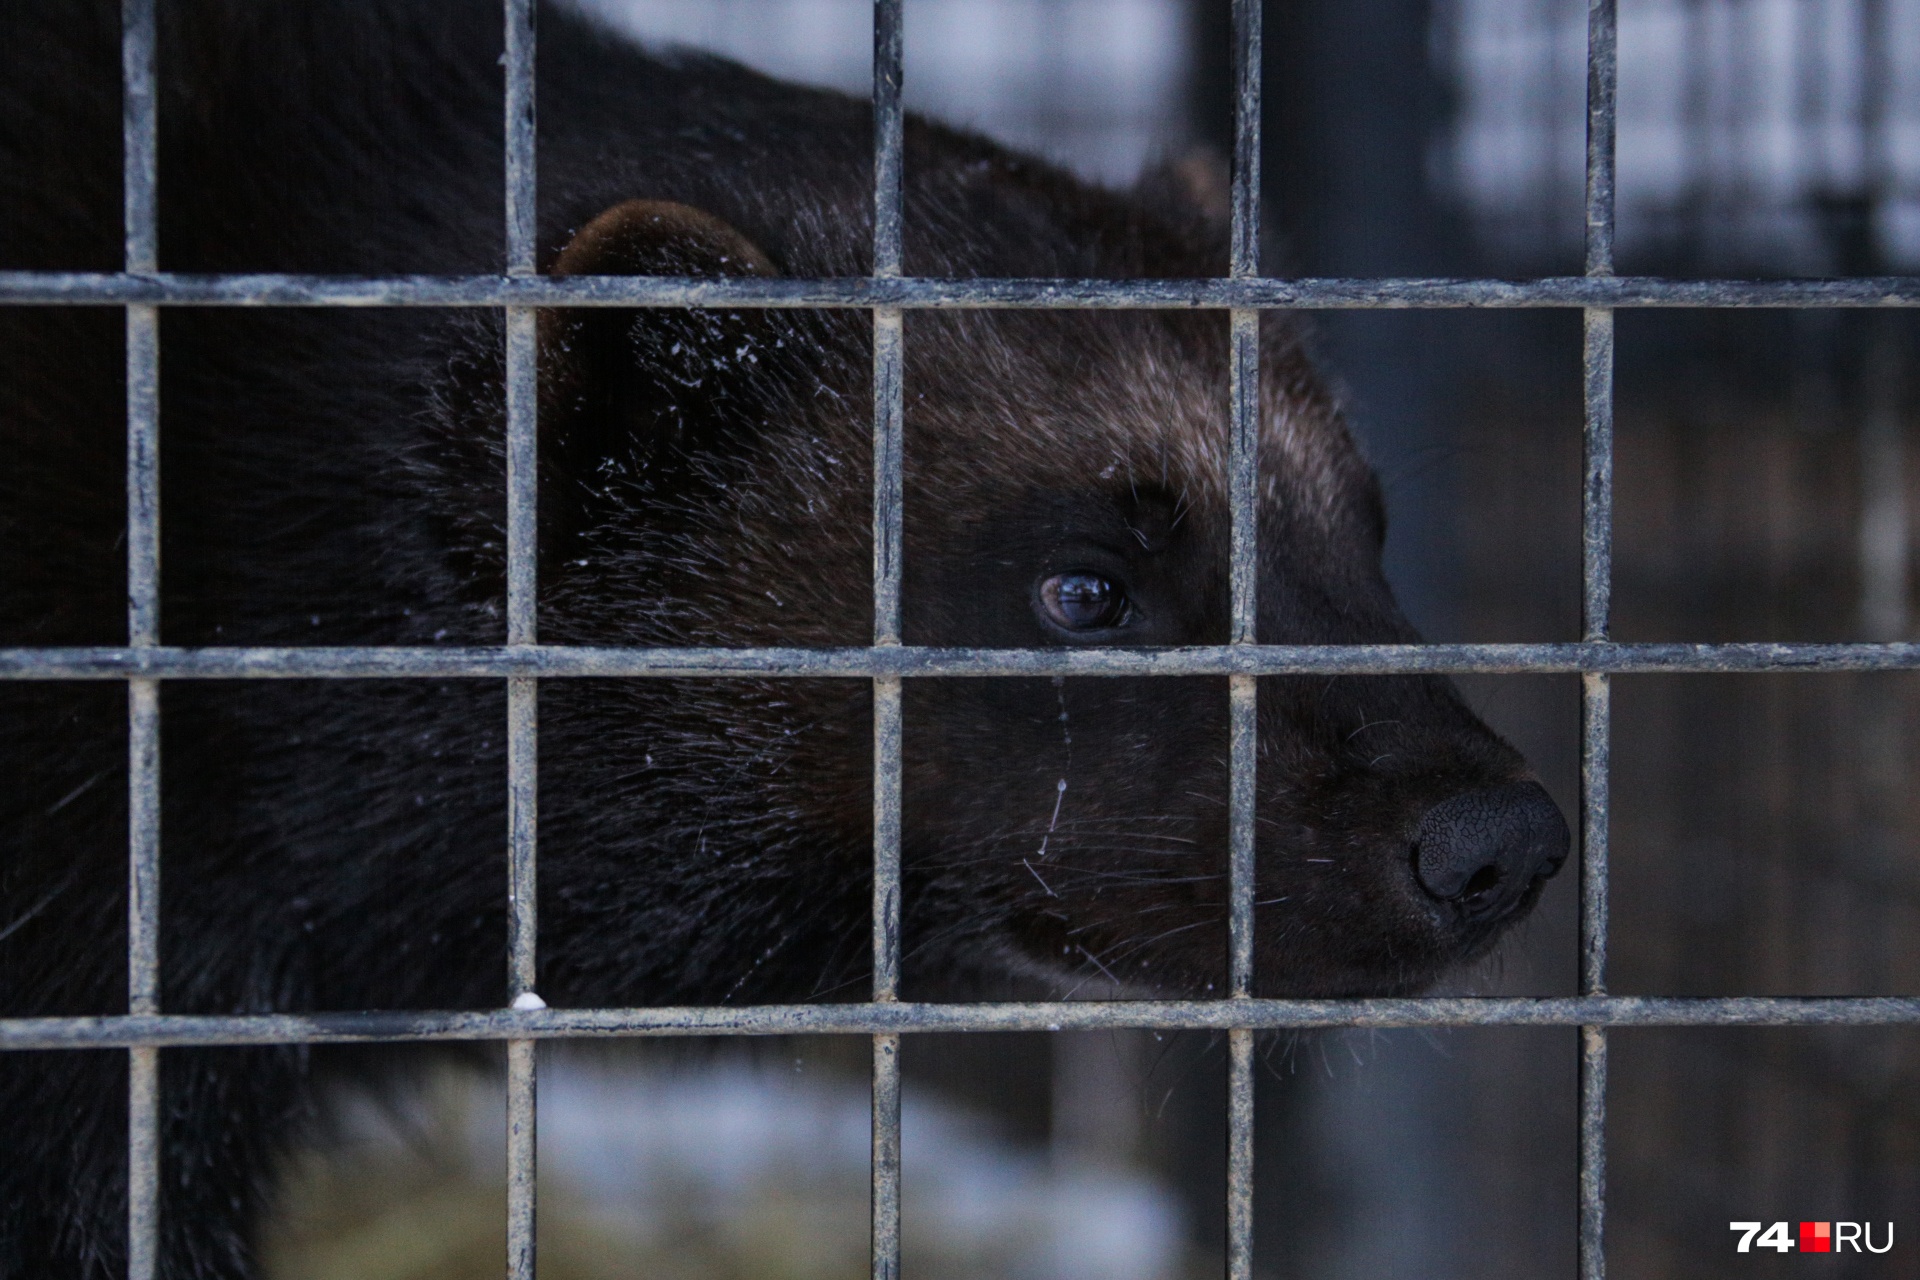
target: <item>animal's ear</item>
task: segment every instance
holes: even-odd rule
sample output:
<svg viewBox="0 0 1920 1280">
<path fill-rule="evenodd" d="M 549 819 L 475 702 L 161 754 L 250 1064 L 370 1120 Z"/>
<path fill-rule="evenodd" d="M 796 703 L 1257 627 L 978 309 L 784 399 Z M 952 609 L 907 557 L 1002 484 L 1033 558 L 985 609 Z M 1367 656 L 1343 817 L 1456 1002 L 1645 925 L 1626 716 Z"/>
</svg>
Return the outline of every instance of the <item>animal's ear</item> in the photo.
<svg viewBox="0 0 1920 1280">
<path fill-rule="evenodd" d="M 712 468 L 688 463 L 745 452 L 748 434 L 768 419 L 793 352 L 781 335 L 786 326 L 764 310 L 574 308 L 544 312 L 541 317 L 542 545 L 558 555 L 570 554 L 574 535 L 591 525 L 605 501 L 629 507 L 665 487 L 695 482 Z M 731 224 L 699 209 L 676 203 L 636 200 L 614 205 L 582 226 L 548 267 L 552 276 L 637 275 L 708 277 L 777 275 L 770 257 Z"/>
<path fill-rule="evenodd" d="M 1165 159 L 1143 171 L 1134 191 L 1143 204 L 1175 224 L 1197 225 L 1223 238 L 1231 219 L 1231 177 L 1226 161 L 1211 147 L 1197 146 Z"/>
<path fill-rule="evenodd" d="M 556 258 L 549 271 L 555 277 L 590 275 L 723 276 L 734 275 L 767 276 L 778 274 L 769 258 L 737 229 L 711 214 L 683 204 L 665 201 L 631 200 L 609 207 L 577 231 Z"/>
</svg>

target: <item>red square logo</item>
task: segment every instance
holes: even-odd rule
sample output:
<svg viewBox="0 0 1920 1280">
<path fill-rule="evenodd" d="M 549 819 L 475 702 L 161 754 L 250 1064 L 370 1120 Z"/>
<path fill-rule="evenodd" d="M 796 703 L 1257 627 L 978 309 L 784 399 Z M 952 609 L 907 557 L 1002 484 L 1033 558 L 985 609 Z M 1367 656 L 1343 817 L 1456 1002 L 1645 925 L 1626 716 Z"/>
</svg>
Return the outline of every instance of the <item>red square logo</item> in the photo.
<svg viewBox="0 0 1920 1280">
<path fill-rule="evenodd" d="M 1799 1248 L 1802 1253 L 1823 1252 L 1830 1252 L 1832 1241 L 1830 1222 L 1804 1222 L 1799 1223 Z"/>
</svg>

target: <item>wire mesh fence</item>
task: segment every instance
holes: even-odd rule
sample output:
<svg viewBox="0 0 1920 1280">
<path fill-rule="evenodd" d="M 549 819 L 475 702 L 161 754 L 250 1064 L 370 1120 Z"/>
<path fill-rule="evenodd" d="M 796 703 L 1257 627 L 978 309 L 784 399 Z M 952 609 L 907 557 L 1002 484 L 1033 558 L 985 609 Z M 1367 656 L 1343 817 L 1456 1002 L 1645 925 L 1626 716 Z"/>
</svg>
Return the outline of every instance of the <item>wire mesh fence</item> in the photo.
<svg viewBox="0 0 1920 1280">
<path fill-rule="evenodd" d="M 874 274 L 862 280 L 551 279 L 538 275 L 535 227 L 535 0 L 505 0 L 507 258 L 502 275 L 479 277 L 182 276 L 158 270 L 155 0 L 125 0 L 123 18 L 125 269 L 118 273 L 0 272 L 0 305 L 121 305 L 127 337 L 127 645 L 0 650 L 0 679 L 125 681 L 129 721 L 128 1010 L 124 1016 L 0 1018 L 0 1049 L 121 1048 L 128 1050 L 129 1277 L 148 1280 L 159 1272 L 159 1055 L 163 1047 L 377 1041 L 503 1041 L 507 1047 L 508 1274 L 522 1280 L 535 1274 L 537 1043 L 548 1038 L 851 1033 L 872 1037 L 871 1261 L 876 1278 L 900 1272 L 900 1036 L 933 1031 L 1056 1031 L 1112 1027 L 1226 1031 L 1228 1047 L 1227 1274 L 1241 1280 L 1253 1274 L 1254 1032 L 1273 1028 L 1503 1025 L 1579 1029 L 1579 1267 L 1583 1280 L 1605 1274 L 1607 1030 L 1611 1027 L 1920 1024 L 1920 998 L 1628 997 L 1607 994 L 1610 676 L 1622 673 L 1920 670 L 1920 644 L 1622 644 L 1611 640 L 1615 309 L 1625 307 L 1920 307 L 1920 277 L 1768 281 L 1634 279 L 1613 273 L 1616 4 L 1589 0 L 1586 56 L 1585 275 L 1520 281 L 1275 279 L 1260 276 L 1261 4 L 1232 0 L 1234 113 L 1229 275 L 1206 281 L 932 280 L 902 274 L 903 0 L 874 0 Z M 159 630 L 159 309 L 163 306 L 482 306 L 506 311 L 507 644 L 488 648 L 236 648 L 163 646 Z M 166 1014 L 159 1003 L 161 685 L 174 679 L 488 678 L 506 682 L 509 962 L 500 1010 L 215 1016 Z M 873 313 L 873 638 L 855 649 L 620 649 L 541 645 L 536 628 L 537 309 L 555 307 L 848 307 Z M 972 650 L 905 646 L 901 636 L 904 312 L 917 309 L 990 308 L 1201 308 L 1226 311 L 1230 327 L 1230 643 L 1189 649 Z M 544 678 L 746 676 L 867 678 L 873 682 L 871 994 L 867 1004 L 549 1010 L 537 994 L 538 695 Z M 1259 311 L 1301 308 L 1573 307 L 1584 314 L 1583 639 L 1574 643 L 1326 646 L 1260 645 L 1255 634 Z M 906 678 L 1023 676 L 1224 676 L 1230 685 L 1228 992 L 1209 1000 L 930 1004 L 900 1000 L 902 683 Z M 1580 994 L 1548 998 L 1259 999 L 1253 990 L 1257 681 L 1272 674 L 1564 672 L 1582 675 Z"/>
</svg>

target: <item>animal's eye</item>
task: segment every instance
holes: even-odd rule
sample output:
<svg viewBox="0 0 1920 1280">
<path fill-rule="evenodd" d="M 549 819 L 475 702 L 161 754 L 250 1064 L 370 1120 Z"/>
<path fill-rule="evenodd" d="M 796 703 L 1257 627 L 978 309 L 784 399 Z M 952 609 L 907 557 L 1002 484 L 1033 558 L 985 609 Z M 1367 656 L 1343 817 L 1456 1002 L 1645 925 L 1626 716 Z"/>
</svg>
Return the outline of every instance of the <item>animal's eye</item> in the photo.
<svg viewBox="0 0 1920 1280">
<path fill-rule="evenodd" d="M 1107 578 L 1093 573 L 1076 572 L 1051 576 L 1040 584 L 1039 595 L 1042 607 L 1050 621 L 1065 629 L 1076 631 L 1094 630 L 1116 626 L 1125 621 L 1131 610 L 1130 602 L 1121 587 Z"/>
</svg>

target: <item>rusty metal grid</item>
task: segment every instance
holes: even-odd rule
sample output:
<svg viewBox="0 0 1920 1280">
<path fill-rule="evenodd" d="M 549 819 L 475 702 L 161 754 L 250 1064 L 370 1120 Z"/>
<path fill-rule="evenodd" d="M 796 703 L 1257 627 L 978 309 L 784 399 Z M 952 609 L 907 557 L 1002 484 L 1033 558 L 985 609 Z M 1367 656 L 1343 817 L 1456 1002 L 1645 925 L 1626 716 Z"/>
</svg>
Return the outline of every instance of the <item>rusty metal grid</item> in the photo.
<svg viewBox="0 0 1920 1280">
<path fill-rule="evenodd" d="M 536 1042 L 552 1038 L 836 1033 L 872 1036 L 872 1275 L 895 1280 L 900 1270 L 900 1036 L 903 1032 L 1133 1028 L 1225 1030 L 1229 1043 L 1228 1277 L 1251 1280 L 1254 1031 L 1349 1026 L 1566 1026 L 1580 1029 L 1578 1275 L 1603 1277 L 1607 1031 L 1608 1027 L 1920 1024 L 1920 998 L 1639 998 L 1606 994 L 1609 678 L 1615 672 L 1920 670 L 1920 644 L 1616 644 L 1609 637 L 1612 514 L 1614 311 L 1620 307 L 1920 307 L 1920 278 L 1688 282 L 1613 274 L 1616 0 L 1588 0 L 1585 275 L 1524 281 L 1272 279 L 1258 274 L 1261 2 L 1233 0 L 1234 137 L 1230 275 L 1207 281 L 932 280 L 902 274 L 902 0 L 874 0 L 874 270 L 871 278 L 839 280 L 548 279 L 535 271 L 534 0 L 505 0 L 507 262 L 501 276 L 359 278 L 274 275 L 188 276 L 158 270 L 154 0 L 123 0 L 125 270 L 115 273 L 0 272 L 0 305 L 121 305 L 126 317 L 128 644 L 118 647 L 0 650 L 0 680 L 109 679 L 127 683 L 129 726 L 129 1002 L 126 1016 L 0 1019 L 0 1049 L 123 1048 L 129 1053 L 129 1280 L 154 1280 L 158 1264 L 158 1055 L 162 1047 L 373 1041 L 504 1041 L 507 1047 L 508 1276 L 534 1276 Z M 508 644 L 481 648 L 177 648 L 159 643 L 158 308 L 173 306 L 479 306 L 506 310 Z M 159 688 L 165 679 L 288 678 L 504 678 L 508 688 L 509 967 L 500 1011 L 169 1016 L 159 1008 Z M 540 646 L 536 630 L 536 307 L 593 306 L 848 307 L 872 310 L 874 329 L 874 639 L 866 649 L 619 649 Z M 1231 643 L 1188 649 L 969 650 L 904 647 L 900 635 L 903 313 L 914 308 L 1216 308 L 1231 319 Z M 538 681 L 557 677 L 864 676 L 874 682 L 872 990 L 868 1004 L 555 1010 L 525 998 L 535 991 Z M 1255 465 L 1259 310 L 1278 308 L 1579 307 L 1584 315 L 1583 640 L 1564 644 L 1264 646 L 1255 642 Z M 900 1001 L 900 682 L 908 677 L 1218 675 L 1230 680 L 1229 992 L 1218 1000 L 931 1004 Z M 1580 827 L 1581 979 L 1576 997 L 1269 1000 L 1252 997 L 1256 678 L 1264 674 L 1578 672 L 1583 676 Z"/>
</svg>

